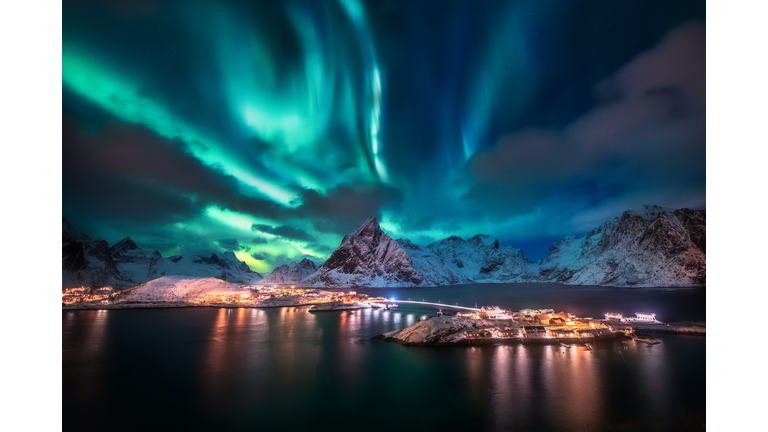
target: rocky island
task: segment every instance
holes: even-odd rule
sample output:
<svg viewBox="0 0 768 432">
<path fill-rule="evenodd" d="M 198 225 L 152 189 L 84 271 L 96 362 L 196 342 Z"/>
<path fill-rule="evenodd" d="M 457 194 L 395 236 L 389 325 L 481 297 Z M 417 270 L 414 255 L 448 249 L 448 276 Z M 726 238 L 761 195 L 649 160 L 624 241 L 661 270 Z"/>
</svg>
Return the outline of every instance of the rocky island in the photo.
<svg viewBox="0 0 768 432">
<path fill-rule="evenodd" d="M 639 318 L 620 318 L 608 317 L 604 319 L 580 318 L 566 312 L 555 313 L 551 310 L 525 310 L 518 312 L 505 311 L 496 307 L 482 307 L 479 312 L 464 314 L 460 313 L 456 316 L 439 316 L 417 322 L 403 329 L 389 332 L 379 335 L 373 338 L 409 346 L 487 345 L 492 344 L 526 343 L 547 344 L 587 344 L 598 341 L 627 337 L 637 338 L 637 333 L 656 332 L 706 335 L 705 323 L 688 322 L 667 324 L 655 320 L 655 316 L 651 319 L 645 320 L 643 313 L 638 313 Z"/>
</svg>

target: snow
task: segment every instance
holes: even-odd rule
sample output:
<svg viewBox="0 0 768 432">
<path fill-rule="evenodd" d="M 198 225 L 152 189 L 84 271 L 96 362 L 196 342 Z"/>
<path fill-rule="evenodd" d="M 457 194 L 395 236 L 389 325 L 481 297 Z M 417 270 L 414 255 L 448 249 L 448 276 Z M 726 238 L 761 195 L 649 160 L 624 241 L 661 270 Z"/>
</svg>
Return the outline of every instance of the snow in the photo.
<svg viewBox="0 0 768 432">
<path fill-rule="evenodd" d="M 176 275 L 162 277 L 148 282 L 131 289 L 125 293 L 116 303 L 137 302 L 146 303 L 199 301 L 220 302 L 225 298 L 238 297 L 242 295 L 252 293 L 246 286 L 235 284 L 214 278 L 199 278 Z"/>
<path fill-rule="evenodd" d="M 298 283 L 302 280 L 316 272 L 318 268 L 314 262 L 305 258 L 299 263 L 293 262 L 289 265 L 282 265 L 274 269 L 270 275 L 261 281 L 261 283 L 267 285 L 271 284 L 278 285 L 294 285 Z"/>
<path fill-rule="evenodd" d="M 455 235 L 422 247 L 406 239 L 394 240 L 382 230 L 375 218 L 369 218 L 342 239 L 340 246 L 320 268 L 307 259 L 278 267 L 261 283 L 272 284 L 287 284 L 305 287 L 342 287 L 357 286 L 380 287 L 421 287 L 477 283 L 559 282 L 567 284 L 641 287 L 703 286 L 706 282 L 706 214 L 705 210 L 671 209 L 650 204 L 628 210 L 581 237 L 569 236 L 552 245 L 545 260 L 530 262 L 521 249 L 501 244 L 491 236 L 479 234 L 465 240 Z M 93 240 L 75 230 L 65 218 L 63 222 L 63 286 L 97 285 L 130 286 L 164 276 L 213 277 L 231 282 L 252 284 L 262 280 L 261 275 L 252 271 L 231 252 L 225 252 L 221 258 L 215 255 L 163 258 L 158 252 L 150 253 L 139 248 L 128 237 L 110 248 L 103 241 Z M 80 257 L 86 268 L 80 268 Z"/>
<path fill-rule="evenodd" d="M 463 332 L 484 329 L 509 328 L 521 328 L 520 324 L 512 320 L 485 320 L 466 317 L 437 317 L 417 322 L 403 329 L 382 334 L 386 340 L 392 340 L 407 345 L 416 345 L 437 344 L 454 343 L 466 338 Z"/>
<path fill-rule="evenodd" d="M 706 235 L 705 210 L 676 210 L 650 205 L 632 209 L 594 229 L 583 237 L 568 236 L 552 246 L 545 260 L 530 262 L 521 250 L 505 245 L 486 235 L 477 235 L 467 240 L 454 236 L 421 247 L 407 239 L 399 239 L 392 244 L 391 238 L 381 231 L 375 219 L 370 219 L 344 238 L 336 254 L 318 272 L 298 283 L 309 286 L 360 286 L 383 287 L 433 286 L 476 283 L 557 282 L 568 284 L 632 287 L 681 286 L 701 286 L 706 284 L 706 256 L 703 248 Z M 397 273 L 397 269 L 405 269 L 408 274 L 421 276 L 402 278 Z M 359 244 L 368 244 L 367 249 Z"/>
<path fill-rule="evenodd" d="M 128 237 L 109 247 L 106 241 L 91 239 L 86 235 L 75 230 L 67 220 L 63 218 L 62 231 L 62 284 L 64 288 L 83 286 L 104 286 L 129 287 L 167 275 L 180 275 L 200 277 L 214 277 L 232 282 L 251 284 L 263 279 L 259 273 L 251 271 L 247 265 L 237 259 L 232 251 L 225 252 L 220 259 L 216 254 L 209 256 L 193 255 L 185 257 L 176 256 L 164 259 L 158 251 L 151 253 L 141 249 Z"/>
</svg>

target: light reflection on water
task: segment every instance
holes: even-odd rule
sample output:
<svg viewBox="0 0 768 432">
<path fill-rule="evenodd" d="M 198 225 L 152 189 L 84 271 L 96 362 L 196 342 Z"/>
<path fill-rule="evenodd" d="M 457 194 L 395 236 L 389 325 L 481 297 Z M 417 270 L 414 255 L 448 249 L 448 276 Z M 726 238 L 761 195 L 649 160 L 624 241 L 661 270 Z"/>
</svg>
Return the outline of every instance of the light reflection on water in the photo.
<svg viewBox="0 0 768 432">
<path fill-rule="evenodd" d="M 170 414 L 175 411 L 198 413 L 190 427 L 225 429 L 253 428 L 299 430 L 313 428 L 314 420 L 341 409 L 350 422 L 337 430 L 359 430 L 351 425 L 365 423 L 365 430 L 389 430 L 389 422 L 369 422 L 370 414 L 396 406 L 398 423 L 414 429 L 560 430 L 566 423 L 571 430 L 601 430 L 640 424 L 650 427 L 704 419 L 705 339 L 663 336 L 664 343 L 650 347 L 630 341 L 625 352 L 619 342 L 596 344 L 593 352 L 580 347 L 525 345 L 437 348 L 408 347 L 371 340 L 372 336 L 413 324 L 424 311 L 393 311 L 367 310 L 309 313 L 306 307 L 266 309 L 219 309 L 80 311 L 63 313 L 64 421 L 79 425 L 85 420 L 67 417 L 67 408 L 76 404 L 129 403 L 138 396 L 167 408 L 151 412 L 159 423 L 176 421 L 181 428 L 185 422 Z M 670 383 L 698 381 L 700 386 L 676 388 Z M 149 376 L 140 385 L 128 377 Z M 83 389 L 80 382 L 99 382 Z M 301 407 L 303 418 L 294 415 L 296 407 Z M 119 372 L 133 368 L 138 376 Z M 126 429 L 139 426 L 126 419 Z"/>
</svg>

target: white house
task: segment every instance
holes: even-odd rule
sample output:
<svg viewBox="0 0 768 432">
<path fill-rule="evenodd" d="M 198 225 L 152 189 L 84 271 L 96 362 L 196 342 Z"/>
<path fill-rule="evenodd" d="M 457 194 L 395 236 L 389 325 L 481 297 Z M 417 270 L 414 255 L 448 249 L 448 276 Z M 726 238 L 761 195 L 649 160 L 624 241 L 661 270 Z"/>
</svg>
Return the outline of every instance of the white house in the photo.
<svg viewBox="0 0 768 432">
<path fill-rule="evenodd" d="M 660 323 L 656 320 L 656 316 L 654 313 L 646 312 L 636 312 L 635 317 L 631 317 L 621 318 L 621 322 L 627 322 L 632 323 L 630 322 L 643 323 Z"/>
<path fill-rule="evenodd" d="M 636 311 L 635 316 L 636 321 L 645 322 L 654 322 L 656 321 L 656 317 L 655 313 L 643 312 L 637 312 Z"/>
</svg>

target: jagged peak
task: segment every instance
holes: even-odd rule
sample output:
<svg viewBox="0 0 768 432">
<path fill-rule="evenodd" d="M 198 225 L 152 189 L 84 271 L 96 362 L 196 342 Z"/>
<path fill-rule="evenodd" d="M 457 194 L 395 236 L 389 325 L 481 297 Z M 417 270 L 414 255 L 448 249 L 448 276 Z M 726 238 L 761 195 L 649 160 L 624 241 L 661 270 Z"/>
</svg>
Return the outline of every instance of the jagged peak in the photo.
<svg viewBox="0 0 768 432">
<path fill-rule="evenodd" d="M 114 244 L 111 248 L 113 250 L 118 250 L 122 251 L 135 250 L 140 249 L 136 243 L 129 237 L 126 237 Z"/>
<path fill-rule="evenodd" d="M 656 218 L 660 214 L 664 212 L 670 213 L 674 212 L 674 209 L 660 206 L 656 205 L 646 205 L 648 204 L 634 207 L 624 212 L 624 214 L 639 216 L 645 219 L 651 220 Z"/>
<path fill-rule="evenodd" d="M 375 217 L 369 217 L 354 230 L 350 235 L 359 235 L 365 231 L 374 230 L 380 230 L 380 225 Z"/>
<path fill-rule="evenodd" d="M 471 242 L 477 244 L 482 244 L 488 246 L 492 245 L 494 243 L 492 239 L 493 238 L 488 235 L 484 234 L 476 234 L 476 235 L 466 241 Z"/>
<path fill-rule="evenodd" d="M 378 244 L 383 235 L 387 235 L 382 231 L 376 217 L 369 217 L 352 232 L 344 237 L 341 244 L 343 246 L 353 239 L 359 239 L 374 246 Z"/>
<path fill-rule="evenodd" d="M 311 260 L 307 258 L 303 258 L 298 265 L 305 269 L 317 269 L 317 265 Z"/>
<path fill-rule="evenodd" d="M 72 239 L 86 240 L 90 240 L 90 237 L 83 233 L 77 230 L 71 223 L 68 219 L 62 217 L 62 232 L 63 236 L 68 237 Z"/>
</svg>

